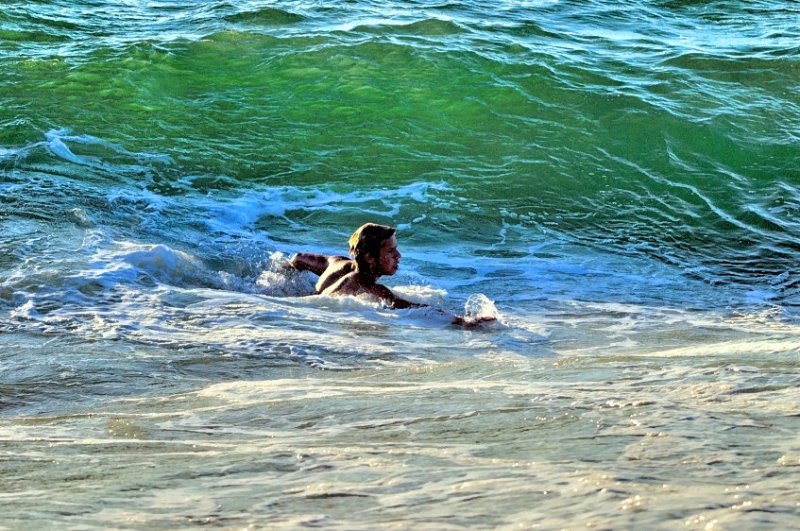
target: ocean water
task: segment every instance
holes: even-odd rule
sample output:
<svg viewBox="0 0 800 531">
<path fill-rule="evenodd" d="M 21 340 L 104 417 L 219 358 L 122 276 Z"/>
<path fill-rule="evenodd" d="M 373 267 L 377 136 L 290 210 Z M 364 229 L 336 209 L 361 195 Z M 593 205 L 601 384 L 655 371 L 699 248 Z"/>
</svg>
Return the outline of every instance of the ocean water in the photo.
<svg viewBox="0 0 800 531">
<path fill-rule="evenodd" d="M 794 1 L 587 0 L 285 1 L 14 0 L 0 4 L 0 529 L 305 528 L 800 529 L 800 4 Z M 288 274 L 280 266 L 295 251 L 343 254 L 349 233 L 366 221 L 396 225 L 403 259 L 398 274 L 384 281 L 398 293 L 436 308 L 392 311 L 358 298 L 307 297 L 315 280 L 308 274 Z M 460 314 L 497 316 L 499 323 L 471 331 L 453 327 L 438 309 Z"/>
</svg>

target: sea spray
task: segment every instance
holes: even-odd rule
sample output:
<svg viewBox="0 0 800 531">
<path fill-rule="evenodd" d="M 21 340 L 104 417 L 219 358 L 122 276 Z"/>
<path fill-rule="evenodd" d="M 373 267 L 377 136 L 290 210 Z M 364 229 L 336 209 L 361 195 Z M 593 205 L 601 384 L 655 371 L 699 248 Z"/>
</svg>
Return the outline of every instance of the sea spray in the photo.
<svg viewBox="0 0 800 531">
<path fill-rule="evenodd" d="M 316 279 L 310 272 L 294 270 L 284 253 L 277 251 L 270 254 L 268 267 L 261 273 L 256 281 L 256 285 L 262 294 L 273 296 L 305 296 L 313 293 Z"/>
<path fill-rule="evenodd" d="M 500 320 L 501 316 L 493 301 L 491 300 L 483 294 L 478 293 L 469 296 L 464 305 L 464 317 L 470 319 L 493 319 Z"/>
</svg>

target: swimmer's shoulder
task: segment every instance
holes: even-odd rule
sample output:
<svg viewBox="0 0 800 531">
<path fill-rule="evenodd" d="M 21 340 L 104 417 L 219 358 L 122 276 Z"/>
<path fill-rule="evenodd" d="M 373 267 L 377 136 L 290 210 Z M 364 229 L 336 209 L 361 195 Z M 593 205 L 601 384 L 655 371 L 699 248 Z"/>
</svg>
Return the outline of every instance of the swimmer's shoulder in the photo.
<svg viewBox="0 0 800 531">
<path fill-rule="evenodd" d="M 319 280 L 316 286 L 316 293 L 328 295 L 356 295 L 363 291 L 363 288 L 358 280 L 358 276 L 352 264 L 343 263 L 339 269 L 330 268 Z"/>
<path fill-rule="evenodd" d="M 347 257 L 329 257 L 328 265 L 320 275 L 315 287 L 315 291 L 319 294 L 323 293 L 330 294 L 337 291 L 342 279 L 356 270 L 355 263 Z"/>
<path fill-rule="evenodd" d="M 328 256 L 327 261 L 329 265 L 340 264 L 345 263 L 352 264 L 353 260 L 351 258 L 344 256 Z"/>
</svg>

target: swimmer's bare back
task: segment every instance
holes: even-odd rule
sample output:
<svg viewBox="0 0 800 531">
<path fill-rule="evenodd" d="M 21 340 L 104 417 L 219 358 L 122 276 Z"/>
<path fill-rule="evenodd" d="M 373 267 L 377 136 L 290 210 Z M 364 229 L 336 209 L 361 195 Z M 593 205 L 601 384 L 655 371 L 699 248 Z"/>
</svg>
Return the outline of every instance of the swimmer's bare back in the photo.
<svg viewBox="0 0 800 531">
<path fill-rule="evenodd" d="M 315 285 L 315 290 L 314 294 L 323 294 L 330 288 L 338 283 L 344 277 L 356 269 L 354 261 L 344 256 L 330 256 L 308 253 L 297 253 L 290 259 L 290 265 L 295 269 L 301 271 L 308 270 L 320 277 Z"/>
</svg>

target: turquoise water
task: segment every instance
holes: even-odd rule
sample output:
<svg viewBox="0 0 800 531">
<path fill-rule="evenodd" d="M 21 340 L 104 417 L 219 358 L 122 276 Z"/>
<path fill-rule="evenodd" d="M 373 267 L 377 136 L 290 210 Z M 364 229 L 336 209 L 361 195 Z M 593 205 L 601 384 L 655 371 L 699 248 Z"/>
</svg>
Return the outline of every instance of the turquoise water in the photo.
<svg viewBox="0 0 800 531">
<path fill-rule="evenodd" d="M 478 528 L 800 528 L 798 401 L 800 209 L 800 7 L 794 2 L 589 1 L 441 2 L 136 2 L 27 0 L 0 6 L 0 527 L 163 528 L 187 527 Z M 431 310 L 389 311 L 360 299 L 308 297 L 314 278 L 281 270 L 284 258 L 297 250 L 342 254 L 351 231 L 366 221 L 395 224 L 403 258 L 399 273 L 385 282 L 402 295 L 455 313 L 498 316 L 498 325 L 465 332 Z"/>
</svg>

